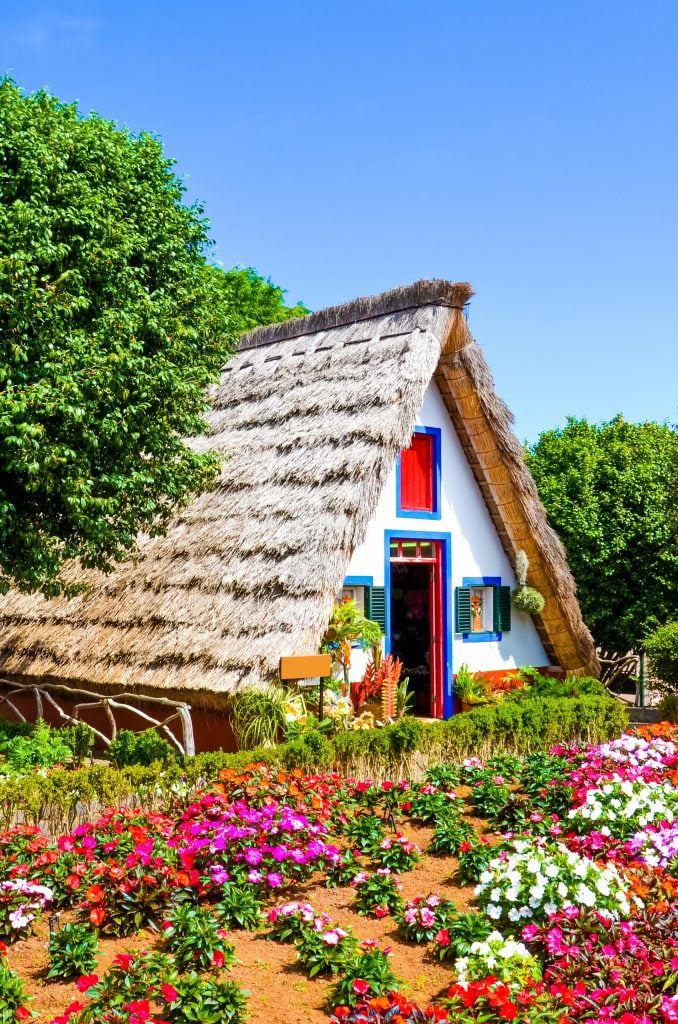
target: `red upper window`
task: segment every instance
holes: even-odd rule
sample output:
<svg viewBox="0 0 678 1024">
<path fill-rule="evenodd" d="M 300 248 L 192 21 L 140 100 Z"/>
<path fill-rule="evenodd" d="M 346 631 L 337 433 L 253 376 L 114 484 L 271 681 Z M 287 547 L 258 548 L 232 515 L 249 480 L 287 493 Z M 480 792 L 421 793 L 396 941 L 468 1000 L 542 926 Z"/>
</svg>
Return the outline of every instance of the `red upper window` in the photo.
<svg viewBox="0 0 678 1024">
<path fill-rule="evenodd" d="M 402 450 L 400 456 L 400 506 L 402 510 L 432 513 L 436 511 L 435 504 L 435 460 L 434 437 L 427 433 L 414 433 L 409 447 Z"/>
</svg>

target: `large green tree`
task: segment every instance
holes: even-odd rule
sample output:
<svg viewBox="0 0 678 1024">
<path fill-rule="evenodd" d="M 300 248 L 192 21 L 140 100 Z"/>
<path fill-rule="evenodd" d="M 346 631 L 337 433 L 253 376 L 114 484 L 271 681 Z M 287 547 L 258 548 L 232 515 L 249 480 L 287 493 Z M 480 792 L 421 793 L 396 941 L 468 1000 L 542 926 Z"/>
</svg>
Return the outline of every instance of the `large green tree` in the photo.
<svg viewBox="0 0 678 1024">
<path fill-rule="evenodd" d="M 206 386 L 215 379 L 241 328 L 303 312 L 303 307 L 286 309 L 280 290 L 247 269 L 225 273 L 209 263 L 208 227 L 201 206 L 183 203 L 183 186 L 157 139 L 145 133 L 135 135 L 96 115 L 85 116 L 42 91 L 28 97 L 8 78 L 0 80 L 0 589 L 40 590 L 48 595 L 73 589 L 64 583 L 63 568 L 79 558 L 81 565 L 109 570 L 130 553 L 139 531 L 161 532 L 176 508 L 210 485 L 219 466 L 215 455 L 194 453 L 182 440 L 202 430 Z"/>
<path fill-rule="evenodd" d="M 651 422 L 633 425 L 619 416 L 610 422 L 598 425 L 571 418 L 563 429 L 545 431 L 525 455 L 550 521 L 562 539 L 575 580 L 584 617 L 598 645 L 608 652 L 622 653 L 638 647 L 649 630 L 678 616 L 678 547 L 672 527 L 671 481 L 678 454 L 678 433 L 672 427 Z"/>
</svg>

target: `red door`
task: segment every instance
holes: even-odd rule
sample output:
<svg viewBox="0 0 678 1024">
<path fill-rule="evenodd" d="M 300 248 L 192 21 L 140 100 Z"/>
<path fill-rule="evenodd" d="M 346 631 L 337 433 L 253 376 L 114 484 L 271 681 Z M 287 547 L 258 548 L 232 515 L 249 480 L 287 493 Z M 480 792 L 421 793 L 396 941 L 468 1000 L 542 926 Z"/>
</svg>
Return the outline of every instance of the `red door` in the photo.
<svg viewBox="0 0 678 1024">
<path fill-rule="evenodd" d="M 391 594 L 391 652 L 403 662 L 403 675 L 410 677 L 410 688 L 415 700 L 414 713 L 435 718 L 443 718 L 443 613 L 442 590 L 442 546 L 440 542 L 414 538 L 393 539 L 390 544 Z"/>
</svg>

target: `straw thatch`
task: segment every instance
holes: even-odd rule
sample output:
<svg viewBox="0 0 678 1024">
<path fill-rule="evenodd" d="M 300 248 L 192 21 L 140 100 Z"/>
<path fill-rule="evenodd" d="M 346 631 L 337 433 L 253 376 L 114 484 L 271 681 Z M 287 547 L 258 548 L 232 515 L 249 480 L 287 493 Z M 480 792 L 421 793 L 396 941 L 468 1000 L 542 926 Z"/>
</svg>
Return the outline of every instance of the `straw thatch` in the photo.
<svg viewBox="0 0 678 1024">
<path fill-rule="evenodd" d="M 139 692 L 180 694 L 196 705 L 219 707 L 234 689 L 273 677 L 280 656 L 315 652 L 353 551 L 363 538 L 399 449 L 408 441 L 427 386 L 436 379 L 510 560 L 521 547 L 530 557 L 531 581 L 548 599 L 538 627 L 551 659 L 569 671 L 596 671 L 592 640 L 582 621 L 562 547 L 549 527 L 511 427 L 511 416 L 496 395 L 483 355 L 469 334 L 462 309 L 472 293 L 469 285 L 428 281 L 249 333 L 214 391 L 208 434 L 195 445 L 216 450 L 226 457 L 218 484 L 176 519 L 166 537 L 143 541 L 137 558 L 106 577 L 90 572 L 91 591 L 70 601 L 12 594 L 0 603 L 0 673 L 17 677 L 95 683 L 107 690 L 135 687 Z"/>
</svg>

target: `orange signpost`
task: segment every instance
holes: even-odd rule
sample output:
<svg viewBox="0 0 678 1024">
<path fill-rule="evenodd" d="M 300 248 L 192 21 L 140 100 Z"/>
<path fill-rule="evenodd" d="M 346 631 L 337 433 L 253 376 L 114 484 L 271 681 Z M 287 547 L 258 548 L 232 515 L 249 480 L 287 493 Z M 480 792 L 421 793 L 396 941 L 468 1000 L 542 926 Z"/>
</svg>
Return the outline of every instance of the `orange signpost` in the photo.
<svg viewBox="0 0 678 1024">
<path fill-rule="evenodd" d="M 280 657 L 279 672 L 281 680 L 295 680 L 326 677 L 331 674 L 331 657 L 328 653 L 318 655 Z"/>
</svg>

